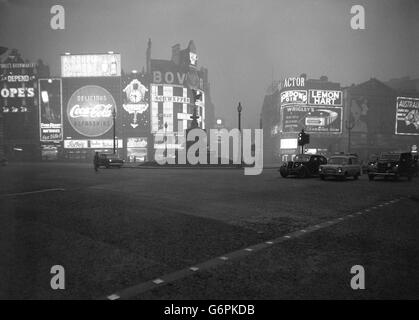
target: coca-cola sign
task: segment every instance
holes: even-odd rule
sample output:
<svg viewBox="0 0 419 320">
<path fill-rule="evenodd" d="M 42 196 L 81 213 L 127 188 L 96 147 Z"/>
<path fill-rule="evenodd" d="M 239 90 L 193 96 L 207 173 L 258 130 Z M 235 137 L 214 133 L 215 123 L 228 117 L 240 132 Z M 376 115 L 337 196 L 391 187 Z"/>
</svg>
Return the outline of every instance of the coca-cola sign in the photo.
<svg viewBox="0 0 419 320">
<path fill-rule="evenodd" d="M 110 93 L 105 89 L 101 87 L 93 85 L 89 85 L 78 89 L 73 93 L 68 102 L 67 107 L 67 118 L 72 127 L 80 134 L 89 137 L 97 137 L 102 135 L 109 131 L 112 128 L 113 124 L 112 114 L 114 109 L 116 110 L 116 104 L 114 99 Z"/>
</svg>

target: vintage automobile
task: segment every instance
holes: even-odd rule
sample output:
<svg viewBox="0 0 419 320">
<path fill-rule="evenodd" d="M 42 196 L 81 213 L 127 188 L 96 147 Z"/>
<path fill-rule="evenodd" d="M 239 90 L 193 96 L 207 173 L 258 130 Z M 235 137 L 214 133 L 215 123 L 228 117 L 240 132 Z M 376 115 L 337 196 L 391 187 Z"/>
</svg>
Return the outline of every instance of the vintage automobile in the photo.
<svg viewBox="0 0 419 320">
<path fill-rule="evenodd" d="M 406 177 L 410 181 L 417 171 L 417 161 L 413 155 L 409 152 L 387 152 L 381 154 L 377 161 L 370 163 L 368 170 L 368 176 L 371 181 L 376 177 L 384 177 L 385 180 L 391 177 L 396 180 L 400 177 Z"/>
<path fill-rule="evenodd" d="M 327 159 L 323 156 L 319 155 L 301 154 L 295 157 L 293 161 L 286 162 L 280 167 L 279 171 L 282 177 L 286 178 L 291 175 L 296 176 L 300 178 L 304 178 L 312 176 L 317 176 L 319 172 L 319 166 L 327 163 Z"/>
<path fill-rule="evenodd" d="M 103 166 L 106 168 L 115 167 L 120 168 L 123 166 L 124 162 L 124 161 L 115 154 L 111 154 L 101 153 L 99 155 L 99 167 L 102 166 Z"/>
<path fill-rule="evenodd" d="M 361 174 L 361 166 L 358 159 L 357 155 L 350 155 L 340 154 L 329 158 L 327 164 L 320 166 L 319 171 L 319 175 L 322 180 L 324 180 L 328 177 L 334 177 L 341 180 L 345 180 L 349 177 L 353 177 L 356 181 Z"/>
</svg>

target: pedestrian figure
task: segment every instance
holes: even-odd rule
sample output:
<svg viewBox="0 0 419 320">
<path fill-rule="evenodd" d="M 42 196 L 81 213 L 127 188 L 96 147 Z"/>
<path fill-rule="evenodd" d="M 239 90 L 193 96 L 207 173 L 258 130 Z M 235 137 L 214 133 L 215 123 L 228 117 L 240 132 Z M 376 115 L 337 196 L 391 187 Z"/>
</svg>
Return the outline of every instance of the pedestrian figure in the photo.
<svg viewBox="0 0 419 320">
<path fill-rule="evenodd" d="M 94 158 L 93 160 L 95 172 L 98 172 L 99 164 L 99 153 L 97 152 L 95 152 Z"/>
</svg>

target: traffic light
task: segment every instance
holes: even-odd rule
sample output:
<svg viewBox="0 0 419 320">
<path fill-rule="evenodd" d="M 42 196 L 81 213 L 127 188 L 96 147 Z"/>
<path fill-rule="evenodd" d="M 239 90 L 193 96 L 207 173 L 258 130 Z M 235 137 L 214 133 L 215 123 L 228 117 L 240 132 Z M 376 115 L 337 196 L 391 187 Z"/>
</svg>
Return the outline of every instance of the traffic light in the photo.
<svg viewBox="0 0 419 320">
<path fill-rule="evenodd" d="M 304 145 L 303 140 L 304 142 L 304 132 L 300 132 L 298 135 L 298 145 L 300 146 Z"/>
<path fill-rule="evenodd" d="M 305 133 L 304 130 L 301 130 L 298 135 L 298 144 L 299 146 L 303 146 L 310 143 L 310 135 Z"/>
<path fill-rule="evenodd" d="M 193 89 L 192 92 L 195 106 L 197 103 L 198 102 L 202 102 L 202 92 L 201 92 L 197 90 Z"/>
</svg>

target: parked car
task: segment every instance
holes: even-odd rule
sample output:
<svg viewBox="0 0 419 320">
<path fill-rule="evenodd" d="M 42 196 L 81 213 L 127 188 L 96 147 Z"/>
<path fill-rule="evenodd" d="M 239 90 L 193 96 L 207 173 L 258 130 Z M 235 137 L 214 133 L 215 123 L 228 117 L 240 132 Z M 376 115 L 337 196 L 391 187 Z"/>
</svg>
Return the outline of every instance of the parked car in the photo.
<svg viewBox="0 0 419 320">
<path fill-rule="evenodd" d="M 375 177 L 383 177 L 387 180 L 391 176 L 395 181 L 400 177 L 406 177 L 410 181 L 415 174 L 417 170 L 417 162 L 414 157 L 410 152 L 388 152 L 386 153 L 382 153 L 377 161 L 370 164 L 368 170 L 368 174 L 369 180 L 374 180 Z"/>
<path fill-rule="evenodd" d="M 356 181 L 361 174 L 361 166 L 359 162 L 358 157 L 354 155 L 337 155 L 329 158 L 327 164 L 320 166 L 319 171 L 319 175 L 322 180 L 326 179 L 328 177 L 334 177 L 341 180 L 345 180 L 349 177 L 353 177 Z"/>
<path fill-rule="evenodd" d="M 301 177 L 299 178 L 304 178 L 312 176 L 317 176 L 319 172 L 319 166 L 327 163 L 327 159 L 323 156 L 319 155 L 301 154 L 295 157 L 293 161 L 286 162 L 280 167 L 279 171 L 282 177 L 286 178 L 291 175 Z"/>
<path fill-rule="evenodd" d="M 123 166 L 124 162 L 124 161 L 115 154 L 111 154 L 101 153 L 99 155 L 99 167 L 102 166 L 103 166 L 106 168 L 115 167 L 120 168 Z"/>
</svg>

